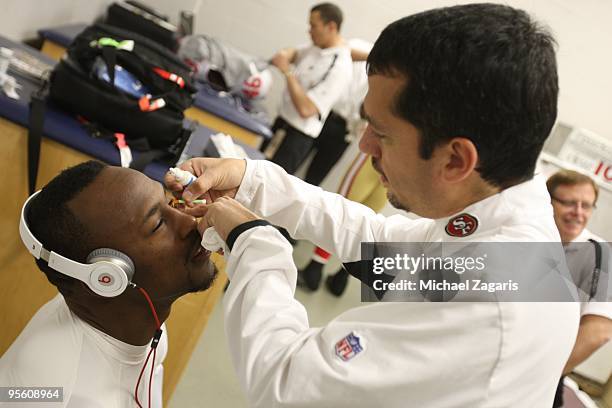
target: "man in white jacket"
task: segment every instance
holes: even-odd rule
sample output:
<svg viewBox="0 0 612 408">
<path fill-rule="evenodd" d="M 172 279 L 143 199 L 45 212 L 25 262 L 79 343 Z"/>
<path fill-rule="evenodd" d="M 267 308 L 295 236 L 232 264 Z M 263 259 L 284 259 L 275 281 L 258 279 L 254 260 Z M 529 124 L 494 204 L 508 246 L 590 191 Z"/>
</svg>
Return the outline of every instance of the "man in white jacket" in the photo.
<svg viewBox="0 0 612 408">
<path fill-rule="evenodd" d="M 194 159 L 181 166 L 199 176 L 182 195 L 188 201 L 202 195 L 213 203 L 188 210 L 201 217 L 200 232 L 212 225 L 229 246 L 227 270 L 231 283 L 224 299 L 226 331 L 233 362 L 251 407 L 550 407 L 558 378 L 575 339 L 579 316 L 578 303 L 467 302 L 373 303 L 347 311 L 322 328 L 310 328 L 305 308 L 293 298 L 297 273 L 291 257 L 292 248 L 268 222 L 285 227 L 293 237 L 308 239 L 347 262 L 362 260 L 361 242 L 560 242 L 544 180 L 533 177 L 536 159 L 555 120 L 558 89 L 553 39 L 523 12 L 503 5 L 477 4 L 433 10 L 398 20 L 383 30 L 368 58 L 369 90 L 363 105 L 369 122 L 359 147 L 370 155 L 393 204 L 423 217 L 415 221 L 399 215 L 386 218 L 361 205 L 316 188 L 286 174 L 280 167 L 261 161 Z M 169 188 L 180 189 L 167 178 Z"/>
</svg>

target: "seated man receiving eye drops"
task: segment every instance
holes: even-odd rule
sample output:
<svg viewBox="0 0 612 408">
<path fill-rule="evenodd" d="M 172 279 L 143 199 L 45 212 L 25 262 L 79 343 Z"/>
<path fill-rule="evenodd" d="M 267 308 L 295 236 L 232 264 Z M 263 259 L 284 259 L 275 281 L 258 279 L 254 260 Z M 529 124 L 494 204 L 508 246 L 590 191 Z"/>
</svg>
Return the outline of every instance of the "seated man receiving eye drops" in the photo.
<svg viewBox="0 0 612 408">
<path fill-rule="evenodd" d="M 60 293 L 38 311 L 0 360 L 0 387 L 46 386 L 63 387 L 63 407 L 107 407 L 162 406 L 163 361 L 167 348 L 167 337 L 161 330 L 175 300 L 188 293 L 202 291 L 210 287 L 217 272 L 210 259 L 210 252 L 202 248 L 195 218 L 169 205 L 162 185 L 131 169 L 109 166 L 90 160 L 64 171 L 25 203 L 20 226 L 21 237 L 36 258 L 36 264 Z"/>
</svg>

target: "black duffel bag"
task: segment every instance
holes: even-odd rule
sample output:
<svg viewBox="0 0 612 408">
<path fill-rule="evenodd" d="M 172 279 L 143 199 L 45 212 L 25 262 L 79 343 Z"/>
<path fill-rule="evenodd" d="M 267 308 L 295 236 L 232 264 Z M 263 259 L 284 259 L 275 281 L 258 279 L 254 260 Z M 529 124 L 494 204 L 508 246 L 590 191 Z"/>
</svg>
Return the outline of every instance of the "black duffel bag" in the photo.
<svg viewBox="0 0 612 408">
<path fill-rule="evenodd" d="M 96 24 L 87 28 L 74 39 L 64 57 L 52 71 L 48 85 L 48 100 L 64 110 L 83 118 L 95 126 L 116 133 L 124 133 L 128 146 L 148 153 L 130 167 L 143 169 L 149 161 L 165 156 L 168 163 L 172 164 L 176 160 L 188 138 L 190 132 L 183 127 L 184 110 L 192 104 L 195 90 L 190 77 L 192 71 L 177 56 L 165 48 L 135 33 L 102 24 Z M 30 116 L 29 165 L 30 175 L 30 190 L 34 190 L 42 130 L 45 94 L 33 95 Z"/>
<path fill-rule="evenodd" d="M 178 50 L 178 31 L 177 27 L 170 23 L 167 16 L 162 15 L 151 8 L 145 5 L 135 1 L 127 1 L 123 2 L 113 3 L 108 7 L 105 22 L 107 24 L 132 31 L 142 35 L 156 42 L 173 51 Z"/>
</svg>

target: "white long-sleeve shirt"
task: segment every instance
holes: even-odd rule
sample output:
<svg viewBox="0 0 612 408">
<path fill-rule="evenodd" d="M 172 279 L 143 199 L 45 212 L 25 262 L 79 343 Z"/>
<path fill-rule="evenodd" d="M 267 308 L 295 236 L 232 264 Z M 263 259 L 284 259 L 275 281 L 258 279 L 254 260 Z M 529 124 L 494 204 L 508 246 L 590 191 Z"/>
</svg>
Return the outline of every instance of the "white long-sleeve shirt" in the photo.
<svg viewBox="0 0 612 408">
<path fill-rule="evenodd" d="M 297 272 L 291 257 L 292 248 L 272 226 L 249 229 L 238 237 L 228 258 L 227 270 L 231 283 L 224 299 L 225 326 L 233 363 L 251 406 L 256 407 L 497 407 L 550 407 L 561 370 L 571 351 L 578 327 L 579 307 L 577 303 L 473 303 L 371 303 L 345 312 L 323 327 L 310 328 L 305 308 L 294 297 Z M 285 227 L 295 238 L 306 238 L 337 255 L 345 262 L 360 260 L 360 242 L 505 241 L 556 242 L 560 240 L 553 218 L 548 194 L 543 180 L 537 179 L 515 186 L 464 209 L 479 221 L 478 230 L 466 238 L 451 237 L 444 231 L 451 217 L 438 220 L 411 220 L 400 215 L 386 218 L 361 205 L 307 184 L 287 174 L 277 165 L 261 161 L 247 161 L 247 169 L 236 199 L 272 223 Z M 359 346 L 348 359 L 341 358 L 343 344 L 355 337 L 359 339 Z"/>
<path fill-rule="evenodd" d="M 0 360 L 0 387 L 63 387 L 63 398 L 62 402 L 6 403 L 6 407 L 91 408 L 121 408 L 136 407 L 134 392 L 138 377 L 149 349 L 149 345 L 135 346 L 122 342 L 96 329 L 71 312 L 62 296 L 58 295 L 40 308 Z M 167 337 L 164 324 L 164 331 L 158 346 L 151 393 L 151 407 L 162 407 L 163 363 L 168 350 Z M 144 407 L 149 405 L 149 377 L 152 361 L 152 357 L 148 363 L 139 387 L 139 401 Z"/>
<path fill-rule="evenodd" d="M 313 45 L 297 47 L 294 74 L 307 96 L 316 107 L 319 113 L 306 118 L 302 118 L 293 102 L 289 90 L 285 89 L 279 109 L 279 116 L 301 132 L 313 138 L 318 138 L 325 121 L 334 104 L 348 91 L 352 76 L 352 62 L 349 48 L 344 45 L 322 49 Z"/>
</svg>

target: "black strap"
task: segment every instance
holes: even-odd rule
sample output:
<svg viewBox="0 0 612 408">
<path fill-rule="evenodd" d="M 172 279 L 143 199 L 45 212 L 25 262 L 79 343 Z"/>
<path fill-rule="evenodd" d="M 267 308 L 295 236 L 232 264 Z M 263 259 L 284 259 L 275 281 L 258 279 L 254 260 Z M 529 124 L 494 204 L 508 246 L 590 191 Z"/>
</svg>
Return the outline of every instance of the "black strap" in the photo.
<svg viewBox="0 0 612 408">
<path fill-rule="evenodd" d="M 338 54 L 334 54 L 332 61 L 330 65 L 327 69 L 323 76 L 320 78 L 321 79 L 312 85 L 307 89 L 309 90 L 313 89 L 324 81 L 328 76 L 330 72 L 334 66 L 338 57 Z M 316 112 L 318 113 L 318 119 L 320 120 L 322 119 L 321 114 L 320 112 Z"/>
<path fill-rule="evenodd" d="M 349 274 L 359 280 L 364 285 L 371 289 L 378 300 L 382 299 L 387 290 L 377 290 L 373 287 L 376 280 L 380 280 L 384 283 L 390 283 L 394 281 L 395 277 L 384 273 L 377 275 L 372 272 L 372 261 L 368 259 L 343 263 L 342 266 Z"/>
<path fill-rule="evenodd" d="M 320 80 L 315 83 L 308 88 L 308 90 L 310 90 L 314 88 L 323 82 L 328 76 L 330 72 L 334 66 L 337 60 L 338 56 L 338 54 L 334 54 L 332 61 L 330 65 Z"/>
<path fill-rule="evenodd" d="M 593 243 L 595 248 L 595 267 L 593 271 L 591 287 L 589 300 L 593 299 L 596 295 L 601 271 L 602 259 L 602 251 L 601 244 L 593 239 L 588 240 Z"/>
<path fill-rule="evenodd" d="M 232 230 L 228 235 L 227 240 L 227 245 L 230 250 L 231 251 L 235 242 L 240 235 L 244 232 L 252 228 L 259 226 L 265 226 L 272 225 L 267 221 L 260 219 L 255 220 L 249 221 L 239 225 Z"/>
<path fill-rule="evenodd" d="M 30 195 L 34 193 L 36 186 L 37 175 L 39 164 L 40 152 L 42 137 L 44 126 L 44 120 L 46 108 L 46 101 L 48 90 L 48 81 L 44 81 L 40 88 L 31 95 L 29 117 L 28 148 L 28 186 Z"/>
<path fill-rule="evenodd" d="M 159 150 L 151 150 L 144 152 L 140 153 L 137 158 L 136 158 L 131 162 L 129 167 L 138 171 L 143 172 L 147 165 L 155 160 L 167 155 L 168 153 L 167 151 Z"/>
<path fill-rule="evenodd" d="M 115 68 L 117 60 L 117 48 L 110 46 L 105 46 L 101 48 L 101 55 L 104 62 L 106 66 L 109 77 L 109 82 L 112 87 L 115 87 Z"/>
</svg>

